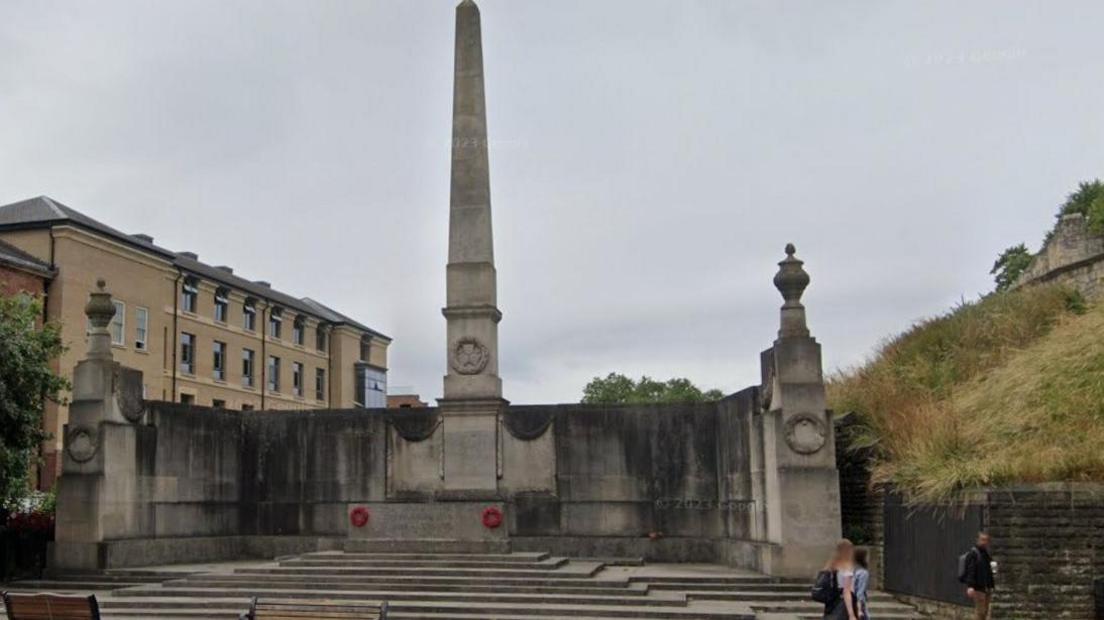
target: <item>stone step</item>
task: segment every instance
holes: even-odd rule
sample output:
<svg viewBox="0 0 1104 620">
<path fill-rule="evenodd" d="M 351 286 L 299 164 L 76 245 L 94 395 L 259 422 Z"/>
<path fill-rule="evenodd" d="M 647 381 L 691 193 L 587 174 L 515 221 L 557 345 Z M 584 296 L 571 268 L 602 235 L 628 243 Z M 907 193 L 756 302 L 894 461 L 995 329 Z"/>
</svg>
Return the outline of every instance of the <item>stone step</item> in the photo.
<svg viewBox="0 0 1104 620">
<path fill-rule="evenodd" d="M 482 603 L 477 604 L 413 602 L 399 600 L 389 602 L 389 618 L 439 618 L 427 614 L 451 614 L 443 617 L 458 617 L 457 614 L 464 614 L 469 618 L 476 618 L 501 620 L 508 617 L 525 618 L 539 617 L 568 618 L 575 619 L 579 617 L 691 620 L 754 620 L 754 613 L 749 610 L 745 613 L 703 608 L 681 607 L 614 606 L 573 604 L 557 605 L 541 605 L 525 607 L 510 604 Z"/>
<path fill-rule="evenodd" d="M 629 605 L 655 607 L 686 606 L 686 596 L 672 592 L 648 596 L 627 596 L 623 594 L 541 594 L 498 592 L 456 592 L 364 589 L 348 590 L 326 589 L 301 589 L 262 587 L 207 588 L 191 587 L 142 586 L 143 587 L 114 591 L 113 599 L 135 599 L 166 596 L 206 599 L 253 597 L 340 600 L 353 600 L 368 599 L 394 601 L 406 601 L 521 604 L 526 605 L 551 605 L 571 603 L 593 605 Z"/>
<path fill-rule="evenodd" d="M 50 591 L 86 590 L 97 591 L 108 591 L 121 588 L 145 585 L 149 582 L 100 581 L 85 580 L 79 581 L 57 580 L 26 580 L 0 586 L 0 590 L 8 590 L 15 591 L 16 589 Z"/>
<path fill-rule="evenodd" d="M 393 583 L 402 587 L 477 587 L 481 586 L 494 587 L 499 585 L 512 588 L 529 587 L 590 587 L 621 590 L 631 588 L 644 590 L 647 586 L 643 583 L 631 584 L 625 580 L 602 580 L 581 576 L 549 578 L 549 574 L 543 573 L 535 577 L 497 577 L 491 580 L 475 577 L 465 577 L 380 574 L 367 576 L 320 574 L 305 575 L 274 573 L 251 573 L 242 571 L 233 573 L 209 574 L 162 582 L 166 584 L 176 582 L 191 583 L 195 580 L 216 581 L 227 583 L 286 583 L 293 582 L 326 583 L 342 582 L 361 587 L 387 583 Z"/>
<path fill-rule="evenodd" d="M 344 551 L 352 553 L 371 553 L 380 552 L 389 553 L 450 554 L 454 553 L 473 554 L 485 553 L 490 554 L 509 554 L 511 550 L 509 541 L 505 540 L 472 541 L 468 540 L 444 539 L 378 539 L 364 538 L 347 540 L 344 544 Z"/>
<path fill-rule="evenodd" d="M 122 569 L 109 569 L 98 574 L 121 576 L 126 577 L 142 577 L 166 579 L 169 578 L 177 578 L 188 575 L 198 573 L 201 571 L 189 570 L 175 570 L 124 568 Z"/>
<path fill-rule="evenodd" d="M 682 589 L 676 590 L 698 600 L 726 601 L 746 601 L 811 602 L 810 593 L 808 589 L 797 591 L 783 591 L 775 590 L 749 591 L 741 588 L 740 590 L 722 592 L 714 591 L 705 591 Z M 870 593 L 868 600 L 885 604 L 900 605 L 890 595 L 882 593 Z"/>
<path fill-rule="evenodd" d="M 442 618 L 447 617 L 493 619 L 512 618 L 570 618 L 576 620 L 580 617 L 691 620 L 755 620 L 752 611 L 736 612 L 705 608 L 626 605 L 599 605 L 572 603 L 563 604 L 523 605 L 506 603 L 388 600 L 390 618 Z M 156 612 L 147 617 L 160 617 L 156 610 L 162 610 L 176 614 L 205 610 L 212 613 L 223 613 L 234 609 L 245 610 L 249 604 L 249 598 L 228 599 L 221 602 L 217 600 L 167 596 L 131 600 L 112 598 L 102 600 L 100 607 L 107 615 L 124 614 L 129 610 L 147 610 L 145 613 Z"/>
<path fill-rule="evenodd" d="M 646 585 L 653 590 L 691 590 L 702 592 L 763 591 L 792 592 L 800 592 L 808 595 L 810 591 L 810 585 L 800 584 L 772 583 L 766 581 L 742 584 L 725 583 L 721 584 L 703 583 L 655 583 L 639 580 L 631 580 L 634 584 Z"/>
<path fill-rule="evenodd" d="M 907 612 L 881 611 L 871 606 L 871 616 L 880 620 L 886 619 L 889 620 L 924 620 L 925 617 L 915 612 Z M 823 613 L 803 613 L 801 614 L 788 615 L 795 620 L 823 620 Z"/>
<path fill-rule="evenodd" d="M 584 585 L 570 585 L 555 583 L 544 585 L 476 582 L 460 584 L 438 583 L 428 583 L 424 580 L 410 580 L 406 582 L 382 579 L 372 581 L 337 579 L 328 579 L 324 581 L 310 581 L 298 579 L 272 578 L 258 580 L 235 575 L 206 578 L 193 578 L 164 582 L 163 586 L 167 588 L 188 587 L 213 588 L 253 588 L 278 587 L 292 589 L 368 589 L 396 591 L 412 588 L 419 588 L 439 592 L 498 592 L 540 594 L 623 594 L 631 596 L 648 595 L 648 590 L 643 585 L 631 586 L 627 583 L 603 585 L 590 580 Z"/>
<path fill-rule="evenodd" d="M 86 573 L 65 574 L 65 573 L 49 575 L 46 580 L 69 582 L 102 582 L 141 583 L 157 583 L 167 578 L 178 578 L 193 573 L 181 572 L 142 575 L 120 574 L 108 572 L 92 572 Z"/>
<path fill-rule="evenodd" d="M 492 617 L 482 612 L 415 612 L 390 610 L 388 614 L 388 620 L 532 620 L 533 615 L 518 615 L 506 613 L 495 613 Z M 758 617 L 751 613 L 745 614 L 731 612 L 724 615 L 708 615 L 709 619 L 742 620 L 753 620 Z M 572 614 L 561 616 L 553 616 L 553 618 L 561 618 L 573 620 L 610 620 L 611 616 L 605 615 L 586 615 Z"/>
<path fill-rule="evenodd" d="M 727 585 L 760 584 L 764 583 L 771 584 L 805 585 L 810 588 L 812 584 L 810 580 L 798 578 L 774 577 L 761 575 L 725 576 L 658 576 L 647 575 L 643 576 L 630 576 L 629 581 L 656 584 L 677 584 L 689 586 L 704 584 Z"/>
<path fill-rule="evenodd" d="M 800 618 L 821 618 L 823 613 L 823 606 L 811 601 L 807 604 L 774 604 L 768 605 L 754 604 L 750 606 L 757 612 L 767 614 L 791 614 Z M 871 616 L 875 618 L 897 618 L 919 619 L 923 617 L 910 606 L 898 603 L 894 604 L 886 603 L 876 604 L 872 603 L 870 607 Z"/>
<path fill-rule="evenodd" d="M 515 577 L 539 577 L 551 579 L 591 577 L 602 567 L 598 565 L 573 562 L 556 570 L 520 568 L 514 569 L 415 567 L 401 569 L 382 567 L 261 567 L 235 569 L 236 574 L 262 574 L 307 575 L 324 578 L 328 576 L 351 575 L 411 576 L 468 577 L 488 579 Z"/>
<path fill-rule="evenodd" d="M 609 566 L 627 566 L 629 567 L 646 565 L 643 557 L 605 557 L 583 556 L 572 556 L 571 560 L 597 562 Z"/>
<path fill-rule="evenodd" d="M 152 609 L 141 608 L 129 609 L 121 609 L 111 612 L 101 612 L 101 620 L 109 620 L 122 619 L 129 620 L 149 618 L 156 618 L 160 620 L 194 620 L 198 619 L 225 620 L 238 620 L 242 612 L 246 611 L 248 607 L 240 609 L 235 608 L 217 609 L 207 608 L 203 609 L 187 610 Z M 0 604 L 0 615 L 6 616 L 6 610 Z"/>
<path fill-rule="evenodd" d="M 312 552 L 286 558 L 321 559 L 339 558 L 353 560 L 431 560 L 435 561 L 448 560 L 502 562 L 537 562 L 550 558 L 551 554 L 547 552 L 478 553 L 415 553 L 363 552 L 322 551 Z"/>
<path fill-rule="evenodd" d="M 423 559 L 418 560 L 372 559 L 347 559 L 342 557 L 320 559 L 314 558 L 287 560 L 279 562 L 280 567 L 375 567 L 400 569 L 421 568 L 497 568 L 513 570 L 519 568 L 531 570 L 552 570 L 562 566 L 569 561 L 564 558 L 548 558 L 538 561 L 524 562 L 508 561 L 504 562 L 479 560 Z"/>
</svg>

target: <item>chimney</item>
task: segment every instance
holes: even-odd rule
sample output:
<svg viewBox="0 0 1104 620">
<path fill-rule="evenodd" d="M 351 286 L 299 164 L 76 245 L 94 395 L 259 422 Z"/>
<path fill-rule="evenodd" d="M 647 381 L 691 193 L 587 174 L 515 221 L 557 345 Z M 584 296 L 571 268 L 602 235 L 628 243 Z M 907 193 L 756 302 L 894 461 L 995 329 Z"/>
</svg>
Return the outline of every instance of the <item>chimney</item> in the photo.
<svg viewBox="0 0 1104 620">
<path fill-rule="evenodd" d="M 265 288 L 271 288 L 271 283 L 267 281 L 259 280 L 253 282 L 255 284 Z"/>
<path fill-rule="evenodd" d="M 233 274 L 233 270 L 231 267 L 224 265 L 219 265 L 221 266 L 217 266 L 214 268 L 229 274 Z"/>
<path fill-rule="evenodd" d="M 154 238 L 151 236 L 144 234 L 139 233 L 131 235 L 134 238 L 149 244 L 153 244 Z"/>
<path fill-rule="evenodd" d="M 194 261 L 198 261 L 198 255 L 193 252 L 184 251 L 182 252 L 177 252 L 177 255 L 190 259 Z"/>
</svg>

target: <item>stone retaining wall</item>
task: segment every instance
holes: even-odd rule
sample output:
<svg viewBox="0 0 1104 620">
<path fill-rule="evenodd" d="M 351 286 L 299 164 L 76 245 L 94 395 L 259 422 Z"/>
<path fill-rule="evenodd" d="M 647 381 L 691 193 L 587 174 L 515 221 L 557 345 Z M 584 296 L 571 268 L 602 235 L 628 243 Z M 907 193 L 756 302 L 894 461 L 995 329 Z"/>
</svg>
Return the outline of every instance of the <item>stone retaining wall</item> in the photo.
<svg viewBox="0 0 1104 620">
<path fill-rule="evenodd" d="M 1086 218 L 1079 214 L 1062 216 L 1050 238 L 1015 284 L 1017 287 L 1032 283 L 1057 282 L 1074 287 L 1087 297 L 1096 298 L 1104 293 L 1104 237 L 1091 234 Z"/>
<path fill-rule="evenodd" d="M 1104 576 L 1104 485 L 1045 485 L 987 492 L 988 526 L 994 542 L 994 556 L 999 565 L 998 588 L 993 607 L 993 618 L 1037 619 L 1066 618 L 1086 619 L 1095 617 L 1094 579 Z"/>
<path fill-rule="evenodd" d="M 982 507 L 982 521 L 992 536 L 994 558 L 998 563 L 998 589 L 991 616 L 995 619 L 1104 618 L 1096 609 L 1104 604 L 1104 592 L 1096 593 L 1100 580 L 1104 580 L 1104 484 L 1082 483 L 1054 483 L 979 490 L 967 495 L 966 503 Z M 886 508 L 884 491 L 871 485 L 869 452 L 851 450 L 854 430 L 853 423 L 845 417 L 836 423 L 838 467 L 840 474 L 842 530 L 846 535 L 861 532 L 874 555 L 882 557 L 884 566 L 901 560 L 885 547 L 884 533 Z M 949 601 L 938 601 L 903 592 L 898 595 L 938 618 L 971 617 L 968 609 Z M 952 571 L 955 558 L 947 557 L 945 566 L 932 566 L 929 570 Z M 916 510 L 913 518 L 923 518 L 924 510 Z M 971 541 L 963 541 L 962 550 L 967 549 Z"/>
</svg>

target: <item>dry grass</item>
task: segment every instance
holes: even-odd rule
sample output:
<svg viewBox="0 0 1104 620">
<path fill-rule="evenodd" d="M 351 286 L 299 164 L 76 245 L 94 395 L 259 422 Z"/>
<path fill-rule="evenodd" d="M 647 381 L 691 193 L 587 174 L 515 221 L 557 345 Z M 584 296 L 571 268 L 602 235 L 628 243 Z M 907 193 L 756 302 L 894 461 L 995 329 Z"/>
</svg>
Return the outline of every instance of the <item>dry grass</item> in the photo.
<svg viewBox="0 0 1104 620">
<path fill-rule="evenodd" d="M 830 402 L 837 412 L 854 412 L 862 422 L 862 444 L 875 447 L 879 460 L 874 473 L 879 482 L 892 482 L 916 501 L 947 500 L 961 489 L 982 485 L 1030 481 L 1104 479 L 1104 379 L 1104 306 L 1079 314 L 1084 305 L 1066 289 L 1054 285 L 988 296 L 978 302 L 961 305 L 943 316 L 928 320 L 885 344 L 874 359 L 862 367 L 835 377 L 829 384 Z"/>
</svg>

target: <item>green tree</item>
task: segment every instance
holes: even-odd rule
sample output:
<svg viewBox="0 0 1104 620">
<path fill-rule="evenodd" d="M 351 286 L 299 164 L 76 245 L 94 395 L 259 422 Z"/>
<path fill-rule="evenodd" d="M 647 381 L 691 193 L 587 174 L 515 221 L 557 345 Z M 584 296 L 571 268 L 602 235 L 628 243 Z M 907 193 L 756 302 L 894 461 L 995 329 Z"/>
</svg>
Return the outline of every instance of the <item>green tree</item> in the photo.
<svg viewBox="0 0 1104 620">
<path fill-rule="evenodd" d="M 1078 189 L 1068 195 L 1055 217 L 1059 219 L 1066 215 L 1073 214 L 1080 214 L 1085 216 L 1090 232 L 1097 235 L 1104 235 L 1104 183 L 1099 178 L 1091 181 L 1079 183 Z M 1044 245 L 1051 240 L 1055 232 L 1053 226 L 1047 233 L 1043 240 Z"/>
<path fill-rule="evenodd" d="M 1064 215 L 1078 213 L 1088 217 L 1092 204 L 1099 198 L 1104 195 L 1104 184 L 1098 179 L 1094 179 L 1093 181 L 1080 183 L 1077 190 L 1068 195 L 1066 200 L 1063 204 L 1057 217 L 1059 218 Z"/>
<path fill-rule="evenodd" d="M 643 375 L 637 382 L 621 373 L 611 373 L 605 377 L 595 377 L 584 387 L 582 403 L 591 404 L 637 404 L 709 401 L 722 399 L 724 395 L 721 390 L 713 389 L 704 391 L 685 378 L 675 378 L 664 381 L 659 381 Z"/>
<path fill-rule="evenodd" d="M 59 326 L 51 323 L 38 326 L 43 306 L 38 300 L 28 295 L 0 296 L 0 506 L 7 506 L 27 493 L 29 470 L 38 447 L 48 436 L 42 429 L 42 416 L 46 401 L 62 402 L 62 393 L 68 389 L 68 382 L 51 369 L 50 362 L 64 351 Z"/>
<path fill-rule="evenodd" d="M 1089 229 L 1092 234 L 1097 235 L 1104 236 L 1104 192 L 1101 192 L 1090 204 L 1088 209 L 1087 216 Z"/>
<path fill-rule="evenodd" d="M 1032 261 L 1032 255 L 1023 243 L 1005 249 L 994 264 L 990 272 L 994 277 L 997 292 L 1006 290 L 1012 286 L 1021 274 L 1025 271 Z"/>
</svg>

